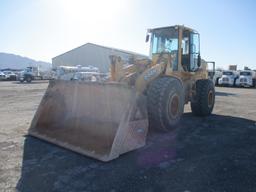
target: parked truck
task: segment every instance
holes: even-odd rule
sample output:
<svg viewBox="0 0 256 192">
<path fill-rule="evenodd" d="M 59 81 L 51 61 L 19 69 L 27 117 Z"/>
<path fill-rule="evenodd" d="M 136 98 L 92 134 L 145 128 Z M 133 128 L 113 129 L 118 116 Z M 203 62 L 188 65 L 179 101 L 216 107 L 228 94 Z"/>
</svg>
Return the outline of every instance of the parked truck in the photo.
<svg viewBox="0 0 256 192">
<path fill-rule="evenodd" d="M 20 82 L 24 82 L 25 81 L 29 83 L 33 80 L 38 79 L 42 80 L 43 78 L 40 72 L 38 67 L 28 67 L 22 71 L 19 76 L 19 80 Z"/>
<path fill-rule="evenodd" d="M 251 70 L 242 70 L 244 71 L 240 71 L 239 76 L 239 77 L 236 82 L 236 86 L 243 87 L 256 87 L 256 72 Z"/>
<path fill-rule="evenodd" d="M 235 71 L 230 70 L 226 70 L 222 72 L 222 76 L 219 79 L 218 84 L 221 86 L 235 86 L 236 84 L 236 82 L 239 76 L 237 72 Z"/>
</svg>

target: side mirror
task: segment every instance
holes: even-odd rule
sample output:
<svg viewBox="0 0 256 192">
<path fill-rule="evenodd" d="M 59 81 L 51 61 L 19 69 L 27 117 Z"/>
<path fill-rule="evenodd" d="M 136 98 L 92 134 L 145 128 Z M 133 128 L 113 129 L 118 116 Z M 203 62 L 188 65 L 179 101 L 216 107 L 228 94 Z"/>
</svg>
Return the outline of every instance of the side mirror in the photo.
<svg viewBox="0 0 256 192">
<path fill-rule="evenodd" d="M 198 67 L 202 66 L 201 65 L 201 57 L 199 53 L 197 63 Z"/>
<path fill-rule="evenodd" d="M 149 40 L 149 33 L 148 35 L 147 33 L 145 42 L 148 42 Z"/>
</svg>

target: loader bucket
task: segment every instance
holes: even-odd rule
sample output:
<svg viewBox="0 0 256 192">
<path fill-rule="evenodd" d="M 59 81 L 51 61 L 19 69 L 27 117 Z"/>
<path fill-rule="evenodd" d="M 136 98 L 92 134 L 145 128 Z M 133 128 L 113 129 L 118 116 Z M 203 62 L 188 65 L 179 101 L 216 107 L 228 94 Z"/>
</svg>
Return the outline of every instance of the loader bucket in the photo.
<svg viewBox="0 0 256 192">
<path fill-rule="evenodd" d="M 144 146 L 148 129 L 148 123 L 146 107 L 146 96 L 138 95 L 132 87 L 118 83 L 81 82 L 56 80 L 50 81 L 49 85 L 33 119 L 29 130 L 29 134 L 36 137 L 82 154 L 104 161 L 108 161 L 118 157 L 121 154 Z"/>
</svg>

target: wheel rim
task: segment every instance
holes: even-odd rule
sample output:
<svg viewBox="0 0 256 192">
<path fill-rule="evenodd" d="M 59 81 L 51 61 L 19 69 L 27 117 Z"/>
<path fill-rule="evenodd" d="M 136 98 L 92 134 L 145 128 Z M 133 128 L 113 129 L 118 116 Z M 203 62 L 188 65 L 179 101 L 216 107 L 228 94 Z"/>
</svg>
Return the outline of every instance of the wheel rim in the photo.
<svg viewBox="0 0 256 192">
<path fill-rule="evenodd" d="M 213 97 L 214 99 L 213 95 L 213 91 L 211 89 L 208 94 L 208 107 L 211 108 L 213 104 Z"/>
<path fill-rule="evenodd" d="M 178 116 L 179 112 L 179 98 L 177 94 L 174 94 L 169 101 L 168 108 L 168 113 L 170 118 L 174 119 Z"/>
</svg>

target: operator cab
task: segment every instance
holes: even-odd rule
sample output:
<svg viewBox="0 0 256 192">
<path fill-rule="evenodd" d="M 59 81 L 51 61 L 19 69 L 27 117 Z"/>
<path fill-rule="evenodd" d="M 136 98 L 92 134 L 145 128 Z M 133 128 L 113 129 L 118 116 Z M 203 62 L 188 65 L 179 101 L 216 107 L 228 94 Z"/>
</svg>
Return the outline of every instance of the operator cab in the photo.
<svg viewBox="0 0 256 192">
<path fill-rule="evenodd" d="M 186 27 L 178 25 L 174 26 L 161 28 L 151 29 L 147 30 L 151 35 L 150 56 L 152 57 L 157 56 L 161 57 L 163 54 L 167 54 L 171 55 L 171 61 L 170 65 L 173 71 L 179 71 L 178 66 L 182 66 L 184 71 L 191 72 L 197 71 L 201 64 L 200 51 L 200 36 L 196 31 Z M 149 39 L 149 35 L 147 35 L 146 41 L 150 40 Z"/>
</svg>

